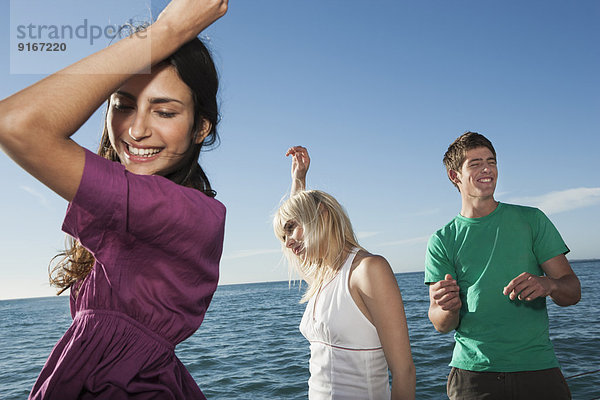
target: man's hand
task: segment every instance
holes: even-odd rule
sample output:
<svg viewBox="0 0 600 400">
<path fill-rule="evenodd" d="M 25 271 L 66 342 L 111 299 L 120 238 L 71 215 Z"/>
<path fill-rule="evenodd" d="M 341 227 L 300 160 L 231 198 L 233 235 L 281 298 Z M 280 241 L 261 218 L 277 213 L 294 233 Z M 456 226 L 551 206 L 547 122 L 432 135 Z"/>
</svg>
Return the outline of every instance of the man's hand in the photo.
<svg viewBox="0 0 600 400">
<path fill-rule="evenodd" d="M 459 294 L 460 289 L 457 283 L 450 274 L 446 274 L 445 279 L 430 286 L 430 294 L 432 302 L 444 311 L 456 311 L 460 309 L 462 305 Z"/>
<path fill-rule="evenodd" d="M 511 300 L 515 300 L 517 298 L 520 300 L 531 301 L 537 298 L 549 296 L 556 286 L 552 279 L 545 276 L 537 276 L 530 273 L 524 272 L 509 282 L 509 283 L 503 290 L 503 295 L 508 295 Z"/>
<path fill-rule="evenodd" d="M 434 326 L 436 330 L 442 333 L 446 333 L 456 329 L 460 321 L 460 310 L 462 306 L 462 302 L 460 298 L 460 289 L 457 283 L 450 274 L 446 274 L 445 279 L 429 285 L 430 305 L 428 315 L 430 320 Z"/>
</svg>

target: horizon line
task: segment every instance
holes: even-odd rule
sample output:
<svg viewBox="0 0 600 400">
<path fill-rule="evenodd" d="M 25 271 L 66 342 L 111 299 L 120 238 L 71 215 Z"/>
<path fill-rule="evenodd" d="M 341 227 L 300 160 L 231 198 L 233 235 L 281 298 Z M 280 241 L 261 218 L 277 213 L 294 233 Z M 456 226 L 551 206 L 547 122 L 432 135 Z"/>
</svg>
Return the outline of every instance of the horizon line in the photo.
<svg viewBox="0 0 600 400">
<path fill-rule="evenodd" d="M 278 279 L 280 280 L 271 280 L 261 281 L 247 282 L 225 283 L 218 283 L 217 288 L 221 286 L 248 285 L 253 284 L 271 283 L 288 282 L 294 282 L 301 281 L 301 279 L 296 279 L 288 281 Z M 70 297 L 67 295 L 44 296 L 38 296 L 18 298 L 0 298 L 0 302 L 5 301 L 21 300 L 36 299 L 51 298 L 64 297 Z M 600 258 L 583 258 L 581 259 L 568 259 L 569 263 L 576 263 L 593 262 L 600 261 Z M 410 271 L 394 272 L 394 275 L 410 274 L 424 272 L 424 270 L 413 270 L 415 271 Z"/>
</svg>

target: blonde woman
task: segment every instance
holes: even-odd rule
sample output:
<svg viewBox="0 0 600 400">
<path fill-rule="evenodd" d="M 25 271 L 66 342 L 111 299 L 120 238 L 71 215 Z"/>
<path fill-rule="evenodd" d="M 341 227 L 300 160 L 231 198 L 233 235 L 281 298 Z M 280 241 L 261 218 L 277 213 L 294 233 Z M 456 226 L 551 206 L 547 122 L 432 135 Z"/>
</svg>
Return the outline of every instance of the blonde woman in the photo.
<svg viewBox="0 0 600 400">
<path fill-rule="evenodd" d="M 315 190 L 305 190 L 310 159 L 305 147 L 297 146 L 289 149 L 287 155 L 292 157 L 292 195 L 278 210 L 274 218 L 274 232 L 281 241 L 290 264 L 307 283 L 308 287 L 301 301 L 308 303 L 299 328 L 310 343 L 311 353 L 310 364 L 309 399 L 415 399 L 415 370 L 411 354 L 407 325 L 401 294 L 392 270 L 385 258 L 369 253 L 358 244 L 348 217 L 340 204 L 329 194 Z M 388 368 L 393 380 L 390 390 Z"/>
</svg>

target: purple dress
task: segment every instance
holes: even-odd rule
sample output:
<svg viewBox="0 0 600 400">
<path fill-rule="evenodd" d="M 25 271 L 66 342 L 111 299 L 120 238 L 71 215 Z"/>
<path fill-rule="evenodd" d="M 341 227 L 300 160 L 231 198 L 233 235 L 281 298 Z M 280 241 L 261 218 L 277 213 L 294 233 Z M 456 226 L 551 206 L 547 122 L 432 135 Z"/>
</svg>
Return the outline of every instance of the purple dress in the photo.
<svg viewBox="0 0 600 400">
<path fill-rule="evenodd" d="M 180 186 L 160 176 L 142 176 L 129 173 L 120 165 L 86 151 L 85 167 L 78 192 L 69 206 L 62 229 L 80 241 L 96 257 L 96 264 L 88 277 L 80 283 L 78 296 L 71 295 L 71 311 L 73 323 L 53 350 L 31 392 L 30 399 L 205 399 L 204 395 L 174 352 L 175 345 L 192 335 L 201 324 L 218 283 L 218 265 L 222 251 L 224 232 L 225 208 L 221 203 L 197 190 Z"/>
</svg>

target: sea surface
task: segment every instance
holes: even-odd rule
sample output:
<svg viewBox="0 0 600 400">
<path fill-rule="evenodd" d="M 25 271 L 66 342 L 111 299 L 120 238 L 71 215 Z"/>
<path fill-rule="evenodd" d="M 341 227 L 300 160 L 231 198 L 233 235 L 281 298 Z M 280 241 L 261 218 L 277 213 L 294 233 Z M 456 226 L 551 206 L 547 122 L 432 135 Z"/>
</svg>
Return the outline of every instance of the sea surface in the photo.
<svg viewBox="0 0 600 400">
<path fill-rule="evenodd" d="M 177 347 L 176 353 L 209 399 L 307 399 L 309 345 L 297 330 L 305 306 L 298 304 L 302 290 L 297 285 L 290 288 L 287 282 L 263 283 L 219 286 L 203 324 L 195 334 Z M 71 321 L 67 296 L 58 297 L 0 301 L 0 400 L 25 399 L 53 346 L 68 327 Z M 600 261 L 571 262 L 582 283 L 582 300 L 576 306 L 561 308 L 548 301 L 551 337 L 565 376 L 575 400 L 600 399 L 600 281 L 598 274 Z M 396 274 L 404 299 L 417 375 L 417 400 L 445 399 L 445 385 L 453 343 L 452 334 L 438 334 L 427 319 L 428 301 L 427 287 L 423 283 L 423 272 Z"/>
</svg>

